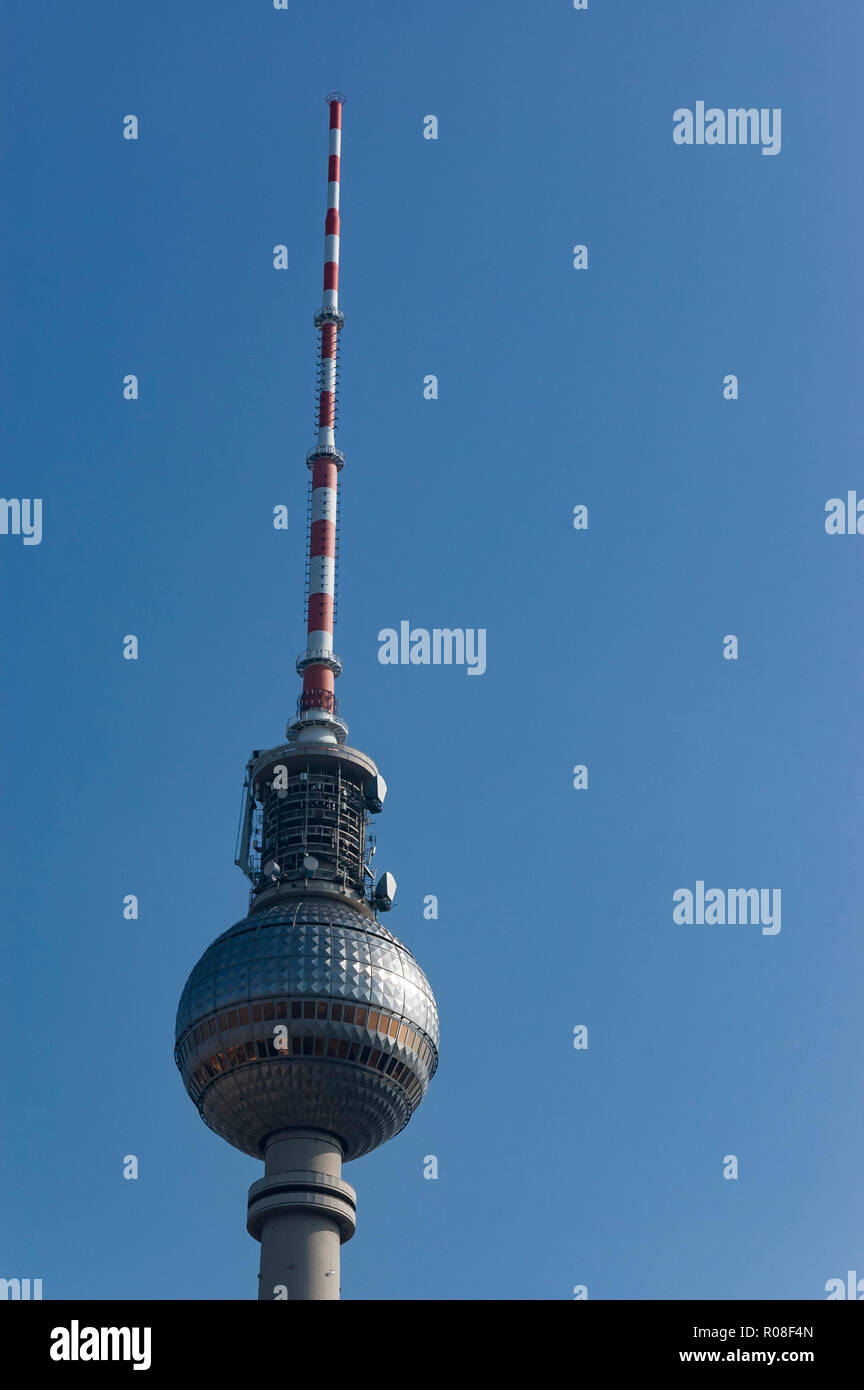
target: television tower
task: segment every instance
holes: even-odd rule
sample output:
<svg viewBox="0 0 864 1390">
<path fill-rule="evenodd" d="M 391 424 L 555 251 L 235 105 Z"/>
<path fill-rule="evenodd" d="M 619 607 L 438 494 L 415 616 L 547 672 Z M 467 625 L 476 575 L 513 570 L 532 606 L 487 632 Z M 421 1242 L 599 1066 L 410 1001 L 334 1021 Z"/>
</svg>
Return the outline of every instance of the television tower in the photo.
<svg viewBox="0 0 864 1390">
<path fill-rule="evenodd" d="M 362 1156 L 401 1131 L 422 1099 L 437 1065 L 438 1014 L 429 984 L 409 951 L 380 923 L 379 914 L 391 908 L 397 884 L 389 872 L 375 880 L 369 817 L 381 811 L 387 787 L 371 758 L 350 746 L 333 689 L 342 664 L 333 649 L 338 483 L 345 458 L 335 443 L 339 340 L 344 321 L 338 302 L 342 95 L 328 96 L 330 119 L 323 306 L 314 317 L 320 340 L 317 441 L 305 460 L 311 472 L 306 649 L 296 661 L 303 688 L 283 743 L 249 757 L 236 861 L 251 881 L 249 914 L 212 942 L 190 974 L 177 1013 L 175 1058 L 188 1092 L 206 1123 L 233 1146 L 264 1161 L 264 1174 L 249 1190 L 247 1229 L 262 1244 L 258 1296 L 262 1300 L 334 1300 L 339 1298 L 340 1246 L 355 1230 L 356 1195 L 341 1175 L 342 1163 Z"/>
</svg>

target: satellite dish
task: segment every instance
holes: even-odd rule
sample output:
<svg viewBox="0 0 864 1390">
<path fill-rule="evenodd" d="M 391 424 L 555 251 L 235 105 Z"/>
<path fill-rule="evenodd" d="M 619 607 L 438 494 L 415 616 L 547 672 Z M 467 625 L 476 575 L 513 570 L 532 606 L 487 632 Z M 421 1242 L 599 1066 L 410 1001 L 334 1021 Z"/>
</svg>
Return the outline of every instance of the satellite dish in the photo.
<svg viewBox="0 0 864 1390">
<path fill-rule="evenodd" d="M 379 879 L 375 886 L 373 894 L 373 904 L 381 911 L 389 911 L 392 907 L 396 892 L 397 886 L 395 877 L 390 872 L 385 872 Z"/>
<path fill-rule="evenodd" d="M 274 881 L 279 878 L 281 871 L 280 867 L 276 861 L 271 859 L 264 866 L 263 871 L 265 875 Z"/>
<path fill-rule="evenodd" d="M 303 866 L 305 871 L 313 874 L 319 867 L 319 860 L 314 856 L 307 853 L 304 857 Z"/>
<path fill-rule="evenodd" d="M 386 782 L 380 774 L 376 774 L 364 787 L 364 801 L 367 809 L 374 814 L 379 813 L 382 809 L 387 790 Z"/>
</svg>

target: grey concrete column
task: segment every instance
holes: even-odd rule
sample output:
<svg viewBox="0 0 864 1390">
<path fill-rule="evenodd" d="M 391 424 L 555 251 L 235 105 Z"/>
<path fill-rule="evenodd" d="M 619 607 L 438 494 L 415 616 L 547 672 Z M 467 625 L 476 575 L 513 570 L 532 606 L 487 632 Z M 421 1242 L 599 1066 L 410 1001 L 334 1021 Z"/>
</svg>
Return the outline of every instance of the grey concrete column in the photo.
<svg viewBox="0 0 864 1390">
<path fill-rule="evenodd" d="M 342 1151 L 334 1135 L 310 1129 L 283 1130 L 270 1136 L 265 1143 L 265 1176 L 250 1187 L 246 1229 L 261 1242 L 259 1300 L 339 1300 L 340 1245 L 354 1234 L 356 1222 L 356 1195 L 353 1188 L 341 1179 Z"/>
</svg>

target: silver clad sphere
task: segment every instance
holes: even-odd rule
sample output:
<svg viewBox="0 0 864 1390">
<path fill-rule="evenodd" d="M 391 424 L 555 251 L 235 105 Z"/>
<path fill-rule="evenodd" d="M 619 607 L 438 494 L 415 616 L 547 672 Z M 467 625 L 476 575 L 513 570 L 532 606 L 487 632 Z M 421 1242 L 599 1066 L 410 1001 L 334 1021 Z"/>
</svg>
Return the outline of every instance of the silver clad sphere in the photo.
<svg viewBox="0 0 864 1390">
<path fill-rule="evenodd" d="M 327 1130 L 340 1140 L 346 1160 L 361 1156 L 400 1132 L 422 1099 L 437 1065 L 438 1016 L 430 985 L 408 949 L 378 921 L 344 900 L 313 896 L 287 901 L 239 921 L 209 946 L 189 976 L 177 1012 L 175 1057 L 186 1088 L 207 1124 L 235 1147 L 260 1158 L 267 1135 L 298 1126 Z"/>
</svg>

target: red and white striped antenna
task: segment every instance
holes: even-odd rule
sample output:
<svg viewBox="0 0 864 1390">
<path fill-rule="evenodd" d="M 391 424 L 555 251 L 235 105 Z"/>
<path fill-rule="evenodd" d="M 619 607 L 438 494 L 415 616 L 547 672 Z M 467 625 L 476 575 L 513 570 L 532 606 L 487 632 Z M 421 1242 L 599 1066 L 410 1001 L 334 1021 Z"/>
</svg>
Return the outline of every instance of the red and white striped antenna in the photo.
<svg viewBox="0 0 864 1390">
<path fill-rule="evenodd" d="M 338 304 L 340 225 L 340 181 L 342 109 L 345 97 L 336 91 L 326 97 L 329 107 L 328 199 L 325 226 L 323 305 L 314 318 L 320 337 L 316 446 L 306 455 L 312 475 L 308 557 L 307 647 L 296 663 L 303 682 L 296 719 L 288 726 L 287 735 L 297 741 L 330 745 L 344 742 L 348 732 L 339 715 L 334 686 L 343 666 L 333 650 L 338 504 L 338 476 L 345 460 L 335 441 L 338 382 L 338 336 L 345 321 Z"/>
</svg>

